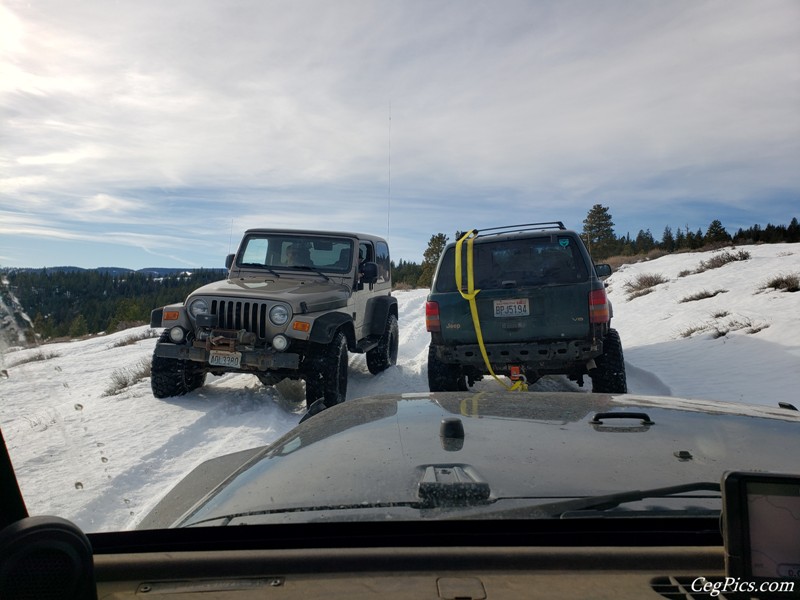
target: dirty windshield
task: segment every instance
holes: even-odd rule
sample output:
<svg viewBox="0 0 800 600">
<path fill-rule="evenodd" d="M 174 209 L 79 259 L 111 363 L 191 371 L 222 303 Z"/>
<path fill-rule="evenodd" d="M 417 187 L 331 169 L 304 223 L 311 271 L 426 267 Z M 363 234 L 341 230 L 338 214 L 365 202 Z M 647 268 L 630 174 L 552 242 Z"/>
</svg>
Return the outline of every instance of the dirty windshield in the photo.
<svg viewBox="0 0 800 600">
<path fill-rule="evenodd" d="M 681 0 L 638 2 L 615 0 L 373 0 L 329 1 L 0 0 L 0 426 L 30 514 L 63 516 L 88 532 L 263 523 L 463 519 L 551 519 L 598 515 L 717 517 L 724 470 L 800 472 L 800 223 L 800 3 L 796 0 Z"/>
</svg>

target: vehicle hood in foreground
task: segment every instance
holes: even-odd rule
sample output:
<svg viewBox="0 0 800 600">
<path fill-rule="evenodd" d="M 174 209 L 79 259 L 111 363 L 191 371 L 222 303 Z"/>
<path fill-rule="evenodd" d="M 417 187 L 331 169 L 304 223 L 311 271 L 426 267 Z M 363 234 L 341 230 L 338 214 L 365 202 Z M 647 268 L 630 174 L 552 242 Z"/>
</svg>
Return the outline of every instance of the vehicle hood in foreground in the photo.
<svg viewBox="0 0 800 600">
<path fill-rule="evenodd" d="M 203 463 L 182 481 L 141 523 L 139 528 L 289 521 L 340 520 L 383 517 L 411 518 L 440 517 L 449 510 L 469 508 L 479 513 L 534 500 L 545 502 L 698 482 L 718 482 L 727 470 L 795 472 L 800 451 L 800 413 L 788 409 L 699 400 L 577 393 L 421 393 L 380 396 L 351 400 L 315 415 L 268 447 L 236 453 Z M 662 507 L 660 499 L 649 502 Z"/>
</svg>

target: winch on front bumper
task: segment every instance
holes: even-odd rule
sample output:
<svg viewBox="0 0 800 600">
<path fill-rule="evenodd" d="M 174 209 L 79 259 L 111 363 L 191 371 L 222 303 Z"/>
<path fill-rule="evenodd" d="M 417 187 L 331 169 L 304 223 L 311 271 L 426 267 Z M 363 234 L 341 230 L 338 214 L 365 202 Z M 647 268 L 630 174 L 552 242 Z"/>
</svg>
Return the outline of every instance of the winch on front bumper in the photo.
<svg viewBox="0 0 800 600">
<path fill-rule="evenodd" d="M 211 367 L 226 370 L 257 371 L 270 371 L 282 369 L 299 369 L 300 355 L 292 352 L 280 352 L 271 347 L 255 348 L 256 338 L 254 334 L 243 329 L 238 331 L 232 330 L 212 329 L 207 335 L 203 335 L 201 339 L 195 339 L 189 344 L 158 343 L 155 349 L 155 356 L 204 363 Z"/>
</svg>

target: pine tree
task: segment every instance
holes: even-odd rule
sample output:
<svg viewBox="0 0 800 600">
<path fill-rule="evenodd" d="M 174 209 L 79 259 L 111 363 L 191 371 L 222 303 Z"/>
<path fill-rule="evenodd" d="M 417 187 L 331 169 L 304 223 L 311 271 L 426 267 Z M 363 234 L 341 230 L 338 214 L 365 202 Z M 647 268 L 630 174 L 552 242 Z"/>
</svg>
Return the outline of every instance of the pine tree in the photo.
<svg viewBox="0 0 800 600">
<path fill-rule="evenodd" d="M 421 272 L 417 282 L 417 286 L 425 288 L 431 286 L 434 273 L 440 257 L 448 241 L 448 237 L 442 233 L 437 233 L 430 238 L 428 246 L 423 255 L 423 262 Z"/>
<path fill-rule="evenodd" d="M 703 233 L 701 228 L 698 228 L 697 232 L 693 234 L 690 232 L 687 233 L 687 239 L 690 243 L 690 249 L 699 249 L 703 247 L 704 241 Z"/>
<path fill-rule="evenodd" d="M 696 249 L 699 245 L 695 239 L 695 234 L 690 230 L 689 230 L 687 225 L 685 238 L 686 240 L 686 247 L 690 249 Z"/>
<path fill-rule="evenodd" d="M 587 244 L 590 254 L 596 259 L 602 259 L 611 256 L 615 251 L 618 244 L 613 228 L 614 224 L 608 207 L 604 207 L 600 204 L 595 204 L 589 211 L 583 222 L 583 237 Z"/>
<path fill-rule="evenodd" d="M 665 251 L 671 253 L 676 249 L 676 240 L 674 236 L 670 227 L 666 226 L 662 235 L 661 248 Z"/>
<path fill-rule="evenodd" d="M 677 230 L 675 237 L 675 249 L 683 249 L 687 247 L 686 235 L 680 227 Z"/>
<path fill-rule="evenodd" d="M 82 314 L 78 314 L 72 321 L 69 327 L 68 332 L 69 337 L 79 337 L 89 333 L 87 323 L 85 318 Z"/>
<path fill-rule="evenodd" d="M 720 220 L 715 219 L 710 224 L 703 239 L 705 244 L 711 244 L 726 243 L 731 241 L 731 237 L 724 228 Z"/>
<path fill-rule="evenodd" d="M 639 230 L 635 243 L 637 253 L 641 254 L 645 254 L 651 251 L 655 246 L 655 241 L 649 229 L 645 230 Z"/>
<path fill-rule="evenodd" d="M 800 224 L 798 223 L 798 219 L 794 217 L 787 228 L 787 236 L 785 241 L 788 242 L 795 243 L 800 242 Z"/>
</svg>

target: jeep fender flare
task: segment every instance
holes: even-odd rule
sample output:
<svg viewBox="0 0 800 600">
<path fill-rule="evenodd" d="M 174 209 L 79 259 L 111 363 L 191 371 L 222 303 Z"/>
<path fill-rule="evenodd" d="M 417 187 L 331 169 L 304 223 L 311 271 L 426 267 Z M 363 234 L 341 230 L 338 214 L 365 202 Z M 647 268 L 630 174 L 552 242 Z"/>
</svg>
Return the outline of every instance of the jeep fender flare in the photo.
<svg viewBox="0 0 800 600">
<path fill-rule="evenodd" d="M 343 329 L 348 341 L 348 346 L 352 349 L 355 344 L 355 330 L 352 317 L 346 313 L 336 312 L 332 312 L 324 315 L 314 320 L 309 337 L 309 341 L 320 344 L 326 345 L 332 342 L 338 329 Z"/>
<path fill-rule="evenodd" d="M 184 304 L 174 304 L 162 307 L 151 311 L 150 327 L 154 329 L 164 327 L 179 325 L 187 330 L 193 330 L 193 327 L 189 320 Z M 179 312 L 179 317 L 177 321 L 171 320 L 167 323 L 164 323 L 164 312 Z"/>
<path fill-rule="evenodd" d="M 366 306 L 365 315 L 368 320 L 369 326 L 369 335 L 379 336 L 384 333 L 389 315 L 393 314 L 398 317 L 397 299 L 393 296 L 385 295 L 369 299 Z"/>
</svg>

